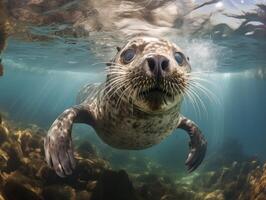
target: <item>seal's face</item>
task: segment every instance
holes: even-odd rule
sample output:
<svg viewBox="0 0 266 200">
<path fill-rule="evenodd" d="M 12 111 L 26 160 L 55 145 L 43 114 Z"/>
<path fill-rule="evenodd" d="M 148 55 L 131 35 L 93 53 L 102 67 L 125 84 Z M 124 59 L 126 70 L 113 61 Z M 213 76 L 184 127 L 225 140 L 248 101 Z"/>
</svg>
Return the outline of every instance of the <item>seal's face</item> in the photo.
<svg viewBox="0 0 266 200">
<path fill-rule="evenodd" d="M 140 109 L 147 112 L 159 112 L 167 110 L 178 104 L 182 99 L 183 94 L 188 84 L 188 75 L 191 70 L 188 60 L 182 52 L 181 49 L 174 44 L 166 40 L 150 37 L 137 37 L 130 40 L 122 49 L 118 48 L 118 52 L 108 69 L 107 82 L 112 86 L 112 90 L 117 92 L 121 98 L 126 99 L 131 102 Z"/>
</svg>

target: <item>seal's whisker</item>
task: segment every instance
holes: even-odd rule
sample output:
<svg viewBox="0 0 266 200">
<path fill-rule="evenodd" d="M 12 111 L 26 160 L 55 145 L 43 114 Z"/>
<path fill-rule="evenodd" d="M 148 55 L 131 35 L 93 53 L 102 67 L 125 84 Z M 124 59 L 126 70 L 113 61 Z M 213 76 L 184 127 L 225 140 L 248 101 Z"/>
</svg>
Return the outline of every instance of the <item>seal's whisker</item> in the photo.
<svg viewBox="0 0 266 200">
<path fill-rule="evenodd" d="M 129 87 L 127 86 L 131 84 L 130 83 L 127 79 L 127 81 L 124 81 L 123 84 L 122 83 L 116 92 L 115 93 L 119 96 L 117 97 L 122 98 L 126 88 Z M 119 100 L 120 99 L 116 100 L 119 101 Z M 121 90 L 122 89 L 124 90 Z"/>
<path fill-rule="evenodd" d="M 114 95 L 118 95 L 119 98 L 119 92 L 118 94 L 119 90 L 121 90 L 125 85 L 126 83 L 127 85 L 128 81 L 124 81 L 120 84 L 118 85 L 120 86 L 116 87 L 116 88 L 112 93 L 107 96 L 109 96 L 109 99 L 112 99 L 110 97 L 113 97 Z"/>
<path fill-rule="evenodd" d="M 206 89 L 198 83 L 196 82 L 192 82 L 192 81 L 188 84 L 191 86 L 198 90 L 199 90 L 204 93 L 205 96 L 206 94 L 206 98 L 207 96 L 210 101 L 212 101 L 211 91 L 210 93 L 210 91 Z"/>
<path fill-rule="evenodd" d="M 215 87 L 217 86 L 215 82 L 213 81 L 208 80 L 210 79 L 205 78 L 206 74 L 204 74 L 201 72 L 192 72 L 187 74 L 188 77 L 187 77 L 189 81 L 188 81 L 190 85 L 194 85 L 194 86 L 196 90 L 201 92 L 208 98 L 211 103 L 216 103 L 214 104 L 220 105 L 221 103 L 219 99 L 212 90 L 203 85 L 205 84 L 209 84 L 213 87 Z"/>
<path fill-rule="evenodd" d="M 206 76 L 204 75 L 209 74 L 212 72 L 210 71 L 192 71 L 194 72 L 189 72 L 186 74 L 191 75 L 203 75 Z"/>
<path fill-rule="evenodd" d="M 99 62 L 91 64 L 91 66 L 93 66 L 101 64 L 112 64 L 112 68 L 114 66 L 118 66 L 123 67 L 123 65 L 118 64 L 120 63 L 111 62 L 113 61 L 110 61 L 106 62 Z M 111 67 L 109 66 L 105 67 L 107 68 Z"/>
<path fill-rule="evenodd" d="M 191 92 L 191 88 L 188 86 L 190 86 L 188 82 L 187 81 L 186 85 L 182 85 L 182 88 L 185 94 L 186 94 L 190 101 L 192 105 L 194 110 L 197 114 L 197 116 L 200 116 L 200 108 L 198 100 L 197 95 L 196 96 L 192 90 Z"/>
<path fill-rule="evenodd" d="M 120 74 L 118 75 L 114 73 L 115 74 L 109 74 L 111 75 L 107 76 L 107 82 L 109 82 L 116 79 L 120 79 L 123 78 L 123 79 L 128 75 L 126 74 Z"/>
<path fill-rule="evenodd" d="M 114 86 L 113 84 L 110 88 L 109 86 L 105 89 L 105 93 L 103 98 L 105 99 L 107 96 L 109 100 L 111 96 L 112 98 L 114 94 L 116 94 L 119 89 L 120 89 L 121 85 L 121 81 L 117 82 Z"/>
<path fill-rule="evenodd" d="M 111 89 L 116 88 L 117 85 L 121 85 L 119 84 L 122 83 L 124 80 L 124 78 L 111 78 L 113 79 L 108 79 L 110 80 L 106 83 L 105 88 L 105 90 L 107 90 Z"/>
<path fill-rule="evenodd" d="M 192 77 L 201 78 L 205 79 L 205 77 L 209 76 L 205 73 L 187 73 L 183 75 L 186 77 Z"/>
<path fill-rule="evenodd" d="M 115 68 L 113 68 L 105 69 L 105 71 L 107 74 L 108 76 L 108 73 L 115 71 L 121 72 L 125 72 L 127 70 L 117 67 Z"/>
<path fill-rule="evenodd" d="M 179 91 L 183 99 L 185 97 L 184 94 L 183 90 L 181 86 L 180 84 L 180 86 L 177 84 L 172 83 L 171 86 L 171 88 L 173 92 L 173 95 L 175 93 L 179 93 Z"/>
<path fill-rule="evenodd" d="M 124 69 L 117 67 L 115 68 L 109 68 L 105 70 L 106 74 L 109 75 L 115 73 L 120 74 L 118 73 L 123 73 L 124 74 L 128 73 L 128 71 Z"/>
<path fill-rule="evenodd" d="M 116 78 L 109 79 L 104 89 L 105 94 L 103 98 L 105 99 L 105 97 L 109 95 L 112 91 L 113 92 L 114 89 L 117 89 L 117 86 L 121 86 L 122 84 L 125 80 L 125 78 L 123 77 L 114 77 Z"/>
<path fill-rule="evenodd" d="M 124 67 L 120 66 L 113 66 L 111 67 L 107 67 L 106 66 L 105 71 L 107 71 L 110 70 L 108 71 L 115 70 L 119 70 L 123 71 L 126 69 Z"/>
<path fill-rule="evenodd" d="M 112 72 L 113 70 L 118 71 L 126 71 L 122 68 L 116 67 L 114 68 L 108 68 L 104 70 L 107 72 Z"/>
<path fill-rule="evenodd" d="M 220 103 L 220 102 L 217 96 L 210 90 L 199 83 L 195 83 L 191 82 L 192 85 L 196 85 L 195 86 L 199 91 L 203 92 L 210 101 L 211 102 L 219 105 Z"/>
<path fill-rule="evenodd" d="M 118 64 L 114 65 L 105 67 L 105 70 L 118 69 L 123 70 L 127 69 L 123 66 Z"/>
<path fill-rule="evenodd" d="M 185 92 L 181 90 L 180 90 L 182 98 L 183 99 L 185 99 Z"/>
<path fill-rule="evenodd" d="M 126 75 L 126 72 L 118 71 L 115 71 L 111 72 L 107 74 L 108 78 L 114 76 Z"/>
<path fill-rule="evenodd" d="M 191 84 L 192 87 L 189 88 L 190 91 L 195 97 L 199 103 L 199 108 L 202 108 L 204 112 L 208 115 L 207 108 L 204 102 L 200 96 L 197 92 L 197 91 Z M 201 118 L 201 115 L 200 116 Z"/>
<path fill-rule="evenodd" d="M 168 84 L 171 86 L 169 88 L 171 89 L 172 99 L 173 101 L 174 99 L 174 95 L 173 95 L 175 92 L 173 88 L 174 86 L 173 87 L 174 84 L 173 83 L 168 81 Z"/>
<path fill-rule="evenodd" d="M 97 97 L 98 99 L 98 96 L 100 92 L 101 89 L 99 88 L 101 88 L 103 84 L 100 84 L 99 87 L 95 88 L 97 87 L 93 88 L 92 92 L 91 90 L 90 92 L 86 98 L 90 98 L 93 102 Z"/>
<path fill-rule="evenodd" d="M 124 66 L 118 63 L 112 62 L 108 62 L 104 64 L 110 64 L 110 66 L 105 67 L 108 68 L 119 67 L 124 68 Z"/>
<path fill-rule="evenodd" d="M 195 112 L 196 112 L 195 105 L 195 101 L 192 96 L 191 96 L 189 92 L 188 93 L 185 87 L 185 86 L 177 84 L 175 84 L 175 87 L 177 88 L 175 88 L 177 92 L 180 91 L 183 96 L 183 97 L 187 97 L 191 103 Z"/>
<path fill-rule="evenodd" d="M 209 84 L 214 85 L 215 85 L 214 81 L 211 81 L 207 79 L 205 79 L 201 77 L 190 77 L 187 79 L 196 81 Z"/>
<path fill-rule="evenodd" d="M 108 72 L 108 77 L 115 76 L 125 75 L 128 73 L 124 72 L 117 72 L 119 71 L 115 72 L 116 71 L 109 73 Z"/>
<path fill-rule="evenodd" d="M 208 80 L 210 79 L 204 78 L 201 76 L 196 76 L 192 75 L 194 76 L 189 76 L 188 75 L 189 79 L 203 81 L 209 83 L 213 83 L 213 81 Z"/>
<path fill-rule="evenodd" d="M 119 109 L 121 104 L 121 102 L 128 89 L 130 88 L 130 84 L 132 83 L 129 82 L 123 86 L 126 88 L 124 90 L 121 94 L 117 101 L 116 107 L 118 108 L 116 109 Z M 128 100 L 127 97 L 126 99 Z M 128 94 L 127 96 L 129 96 Z"/>
<path fill-rule="evenodd" d="M 185 95 L 187 96 L 191 103 L 193 107 L 193 109 L 196 113 L 197 117 L 198 116 L 200 115 L 200 111 L 199 106 L 197 100 L 192 92 L 187 88 L 186 88 L 186 90 L 185 90 L 184 91 Z M 184 90 L 184 86 L 182 86 Z"/>
<path fill-rule="evenodd" d="M 106 71 L 108 75 L 109 72 L 117 71 L 121 71 L 122 72 L 127 71 L 125 69 L 117 67 L 114 68 L 114 67 L 110 68 L 105 69 L 105 73 Z"/>
<path fill-rule="evenodd" d="M 196 81 L 200 83 L 204 83 L 209 84 L 213 87 L 217 87 L 217 83 L 208 79 L 203 76 L 196 76 L 192 75 L 194 76 L 189 76 L 187 77 L 189 81 Z"/>
<path fill-rule="evenodd" d="M 189 84 L 191 85 L 195 85 L 193 86 L 200 91 L 208 98 L 211 103 L 215 103 L 215 104 L 219 105 L 221 104 L 219 99 L 215 94 L 214 92 L 213 92 L 209 89 L 197 81 L 195 81 L 191 80 Z"/>
<path fill-rule="evenodd" d="M 195 105 L 194 105 L 192 100 L 191 99 L 190 95 L 186 94 L 184 90 L 186 88 L 184 86 L 180 85 L 181 86 L 177 85 L 175 86 L 178 88 L 174 88 L 177 90 L 177 93 L 179 90 L 182 97 L 182 99 L 184 99 L 186 104 L 188 105 L 189 100 L 190 101 L 192 105 L 194 111 L 196 112 Z M 186 96 L 187 98 L 185 98 Z M 188 100 L 186 99 L 188 98 Z"/>
</svg>

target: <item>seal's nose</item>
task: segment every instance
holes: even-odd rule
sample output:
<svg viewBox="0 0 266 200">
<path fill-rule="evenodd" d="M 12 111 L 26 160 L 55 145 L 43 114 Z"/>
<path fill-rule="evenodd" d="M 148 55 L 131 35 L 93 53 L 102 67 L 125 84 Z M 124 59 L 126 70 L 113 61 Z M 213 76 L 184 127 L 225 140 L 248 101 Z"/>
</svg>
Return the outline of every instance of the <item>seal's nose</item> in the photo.
<svg viewBox="0 0 266 200">
<path fill-rule="evenodd" d="M 150 73 L 151 74 L 156 77 L 158 78 L 166 76 L 169 71 L 169 60 L 165 56 L 159 55 L 155 55 L 147 58 L 147 61 Z"/>
</svg>

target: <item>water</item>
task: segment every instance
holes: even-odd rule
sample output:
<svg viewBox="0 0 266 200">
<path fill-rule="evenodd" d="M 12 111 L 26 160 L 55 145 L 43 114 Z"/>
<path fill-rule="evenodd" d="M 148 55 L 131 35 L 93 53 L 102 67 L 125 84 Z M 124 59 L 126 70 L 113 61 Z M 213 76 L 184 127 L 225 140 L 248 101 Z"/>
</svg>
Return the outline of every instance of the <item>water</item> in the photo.
<svg viewBox="0 0 266 200">
<path fill-rule="evenodd" d="M 148 17 L 140 20 L 136 17 L 114 16 L 117 10 L 116 4 L 120 5 L 119 9 L 127 9 L 133 13 L 132 8 L 135 1 L 110 1 L 109 9 L 114 9 L 114 12 L 110 11 L 110 18 L 106 19 L 102 17 L 104 9 L 103 5 L 104 1 L 100 1 L 94 5 L 98 12 L 98 22 L 104 27 L 99 30 L 94 30 L 89 33 L 85 32 L 75 37 L 70 34 L 56 35 L 55 32 L 71 27 L 71 24 L 57 23 L 50 25 L 36 26 L 32 21 L 28 28 L 30 34 L 36 37 L 37 41 L 29 41 L 23 33 L 15 34 L 8 39 L 8 46 L 3 55 L 3 64 L 5 68 L 4 76 L 0 78 L 0 110 L 6 118 L 22 125 L 35 124 L 47 130 L 51 124 L 61 112 L 75 104 L 76 95 L 81 87 L 88 82 L 93 83 L 102 82 L 105 78 L 104 65 L 100 62 L 108 62 L 115 53 L 115 46 L 121 46 L 122 41 L 139 31 L 152 32 L 156 35 L 161 35 L 175 42 L 185 50 L 191 61 L 192 70 L 205 73 L 201 76 L 210 82 L 204 84 L 214 95 L 210 98 L 200 91 L 199 94 L 205 104 L 194 107 L 187 99 L 182 105 L 182 114 L 197 122 L 208 141 L 208 151 L 202 166 L 196 174 L 209 167 L 218 167 L 211 163 L 224 154 L 224 158 L 232 162 L 236 160 L 240 162 L 242 153 L 247 160 L 255 158 L 262 162 L 266 161 L 265 148 L 266 136 L 265 132 L 266 114 L 265 110 L 266 94 L 266 70 L 265 9 L 263 14 L 258 13 L 249 23 L 254 24 L 264 24 L 264 29 L 260 31 L 259 27 L 237 28 L 244 20 L 228 16 L 241 14 L 241 9 L 253 13 L 257 4 L 266 2 L 253 0 L 243 1 L 231 1 L 227 0 L 205 5 L 191 12 L 194 2 L 184 1 L 172 5 L 167 3 L 154 4 L 162 21 L 157 19 L 152 23 Z M 110 162 L 113 169 L 126 169 L 128 173 L 135 173 L 141 171 L 141 164 L 138 164 L 138 159 L 147 162 L 151 162 L 150 173 L 159 173 L 156 169 L 179 175 L 184 178 L 192 176 L 187 174 L 184 163 L 188 149 L 188 138 L 183 131 L 177 130 L 160 144 L 146 150 L 136 151 L 117 150 L 104 144 L 97 136 L 92 128 L 84 125 L 75 125 L 73 135 L 78 140 L 88 140 L 95 145 L 102 156 Z M 163 18 L 163 8 L 173 15 L 180 11 L 178 19 L 182 19 L 181 26 L 177 20 Z M 143 8 L 153 5 L 148 3 L 137 5 Z M 196 1 L 197 6 L 206 1 Z M 241 152 L 234 152 L 239 146 Z M 178 10 L 171 10 L 175 5 Z M 199 20 L 203 20 L 202 24 L 198 25 Z M 209 21 L 203 22 L 210 17 Z M 167 22 L 165 26 L 163 19 Z M 222 163 L 227 163 L 224 159 Z"/>
</svg>

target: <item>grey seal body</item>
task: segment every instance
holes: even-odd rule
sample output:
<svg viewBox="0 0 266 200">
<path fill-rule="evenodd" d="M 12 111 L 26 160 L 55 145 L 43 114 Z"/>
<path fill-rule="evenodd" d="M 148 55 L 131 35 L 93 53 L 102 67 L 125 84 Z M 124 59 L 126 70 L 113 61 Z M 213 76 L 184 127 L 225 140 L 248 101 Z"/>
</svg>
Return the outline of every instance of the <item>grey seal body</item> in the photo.
<svg viewBox="0 0 266 200">
<path fill-rule="evenodd" d="M 205 155 L 207 143 L 196 124 L 180 114 L 181 103 L 190 83 L 190 74 L 191 68 L 188 61 L 181 49 L 174 44 L 164 39 L 144 36 L 131 39 L 127 43 L 123 48 L 118 48 L 118 52 L 112 61 L 108 63 L 107 74 L 106 81 L 100 85 L 90 84 L 84 87 L 80 92 L 77 99 L 77 105 L 63 112 L 55 121 L 49 130 L 44 142 L 45 154 L 48 165 L 54 168 L 58 175 L 63 176 L 71 174 L 75 166 L 71 136 L 71 130 L 74 123 L 85 123 L 93 127 L 100 138 L 106 143 L 114 147 L 124 149 L 142 149 L 150 147 L 157 144 L 170 134 L 177 128 L 185 129 L 190 137 L 190 151 L 186 163 L 189 171 L 195 170 L 201 163 Z"/>
<path fill-rule="evenodd" d="M 117 148 L 124 149 L 142 149 L 147 148 L 154 145 L 158 143 L 170 134 L 171 134 L 174 129 L 176 129 L 176 125 L 179 124 L 180 118 L 179 112 L 178 112 L 180 105 L 176 106 L 167 112 L 155 114 L 147 113 L 142 111 L 137 108 L 133 108 L 129 105 L 122 104 L 119 109 L 110 110 L 109 108 L 115 108 L 115 101 L 111 102 L 106 102 L 105 108 L 99 108 L 96 113 L 98 114 L 96 120 L 94 127 L 99 136 L 103 141 L 112 146 Z"/>
</svg>

